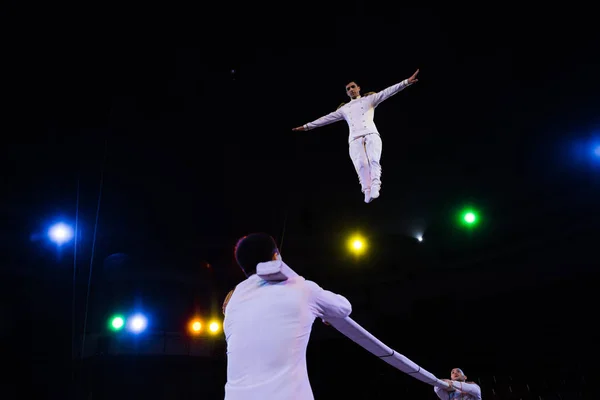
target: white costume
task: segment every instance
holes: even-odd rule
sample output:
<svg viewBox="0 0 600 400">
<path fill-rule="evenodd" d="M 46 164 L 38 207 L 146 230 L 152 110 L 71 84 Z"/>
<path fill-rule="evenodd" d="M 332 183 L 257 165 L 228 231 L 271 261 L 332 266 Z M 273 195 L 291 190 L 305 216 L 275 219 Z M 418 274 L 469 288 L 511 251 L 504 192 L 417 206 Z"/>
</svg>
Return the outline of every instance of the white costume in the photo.
<svg viewBox="0 0 600 400">
<path fill-rule="evenodd" d="M 224 309 L 225 315 L 223 326 L 227 344 L 227 382 L 225 388 L 225 400 L 281 400 L 285 399 L 306 400 L 314 399 L 307 372 L 306 351 L 313 323 L 316 318 L 343 318 L 351 314 L 351 305 L 346 298 L 323 289 L 313 282 L 298 276 L 282 282 L 267 282 L 255 274 L 238 284 L 231 295 Z"/>
<path fill-rule="evenodd" d="M 409 86 L 408 78 L 379 92 L 365 96 L 360 96 L 343 105 L 337 110 L 312 122 L 305 124 L 304 129 L 309 130 L 327 125 L 344 119 L 349 125 L 349 153 L 359 178 L 362 191 L 365 195 L 365 202 L 370 202 L 371 198 L 378 198 L 381 185 L 381 169 L 380 160 L 382 152 L 382 142 L 374 120 L 374 110 L 380 103 Z"/>
<path fill-rule="evenodd" d="M 434 387 L 434 391 L 441 400 L 480 400 L 482 399 L 480 387 L 474 383 L 468 383 L 457 381 L 453 381 L 453 386 L 455 390 L 450 392 L 438 387 Z"/>
<path fill-rule="evenodd" d="M 328 318 L 326 321 L 347 337 L 374 355 L 382 359 L 387 363 L 414 378 L 426 383 L 440 388 L 447 389 L 449 384 L 437 378 L 429 372 L 394 350 L 387 346 L 347 316 L 343 318 Z M 299 277 L 297 273 L 295 272 L 278 256 L 277 260 L 258 264 L 257 269 L 257 275 L 264 280 L 279 282 Z M 227 305 L 227 302 L 233 292 L 232 290 L 228 295 L 224 303 L 224 309 Z"/>
</svg>

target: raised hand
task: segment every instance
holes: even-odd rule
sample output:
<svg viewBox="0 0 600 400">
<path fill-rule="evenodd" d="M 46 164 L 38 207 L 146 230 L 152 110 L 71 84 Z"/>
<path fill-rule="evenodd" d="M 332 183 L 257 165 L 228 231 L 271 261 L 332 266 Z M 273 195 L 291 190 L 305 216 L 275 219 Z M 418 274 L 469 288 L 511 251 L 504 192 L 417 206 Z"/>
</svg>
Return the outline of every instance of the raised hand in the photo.
<svg viewBox="0 0 600 400">
<path fill-rule="evenodd" d="M 411 84 L 418 82 L 417 75 L 419 73 L 419 69 L 417 69 L 415 73 L 409 78 L 408 79 L 408 83 Z"/>
</svg>

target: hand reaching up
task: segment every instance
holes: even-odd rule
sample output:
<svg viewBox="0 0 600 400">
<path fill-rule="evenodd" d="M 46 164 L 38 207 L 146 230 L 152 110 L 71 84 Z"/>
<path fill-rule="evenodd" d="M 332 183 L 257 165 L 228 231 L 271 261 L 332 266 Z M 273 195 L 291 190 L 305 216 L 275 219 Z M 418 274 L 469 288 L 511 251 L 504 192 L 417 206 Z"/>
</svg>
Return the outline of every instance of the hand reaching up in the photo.
<svg viewBox="0 0 600 400">
<path fill-rule="evenodd" d="M 418 82 L 417 75 L 419 73 L 419 69 L 417 69 L 415 73 L 409 78 L 408 79 L 408 83 L 411 84 Z"/>
</svg>

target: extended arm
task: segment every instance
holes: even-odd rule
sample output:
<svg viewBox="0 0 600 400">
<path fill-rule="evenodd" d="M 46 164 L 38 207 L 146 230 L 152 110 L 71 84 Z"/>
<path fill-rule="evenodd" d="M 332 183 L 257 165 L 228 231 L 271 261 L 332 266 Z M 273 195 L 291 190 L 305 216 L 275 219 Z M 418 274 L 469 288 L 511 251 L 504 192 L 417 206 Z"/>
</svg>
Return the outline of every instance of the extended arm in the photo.
<svg viewBox="0 0 600 400">
<path fill-rule="evenodd" d="M 351 303 L 344 297 L 322 288 L 315 283 L 307 280 L 306 283 L 309 286 L 311 299 L 311 305 L 316 316 L 323 319 L 332 318 L 344 318 L 351 314 L 352 308 Z"/>
<path fill-rule="evenodd" d="M 375 107 L 390 97 L 403 90 L 407 87 L 417 82 L 418 80 L 416 77 L 419 71 L 418 69 L 411 77 L 402 81 L 370 96 L 372 103 L 373 107 Z"/>
<path fill-rule="evenodd" d="M 313 129 L 334 123 L 343 119 L 342 113 L 338 110 L 330 113 L 314 121 L 308 123 L 302 126 L 292 129 L 295 131 L 305 131 Z"/>
<path fill-rule="evenodd" d="M 481 391 L 480 387 L 476 384 L 474 383 L 456 382 L 452 382 L 452 386 L 458 391 L 473 396 L 477 399 L 481 399 Z"/>
</svg>

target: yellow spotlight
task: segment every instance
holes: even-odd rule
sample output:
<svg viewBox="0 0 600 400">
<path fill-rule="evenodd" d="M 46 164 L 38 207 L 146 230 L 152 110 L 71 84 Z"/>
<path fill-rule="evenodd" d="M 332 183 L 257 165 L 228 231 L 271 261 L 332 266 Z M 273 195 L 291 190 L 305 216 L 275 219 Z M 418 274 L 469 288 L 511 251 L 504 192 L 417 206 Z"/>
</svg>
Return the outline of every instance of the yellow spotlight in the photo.
<svg viewBox="0 0 600 400">
<path fill-rule="evenodd" d="M 353 235 L 349 240 L 348 246 L 349 246 L 350 251 L 357 255 L 363 254 L 366 249 L 366 242 L 364 238 L 359 235 Z"/>
<path fill-rule="evenodd" d="M 209 325 L 209 329 L 212 334 L 213 332 L 213 334 L 218 332 L 220 328 L 220 324 L 218 322 L 214 321 L 212 321 Z"/>
<path fill-rule="evenodd" d="M 190 321 L 189 325 L 189 329 L 191 333 L 196 335 L 202 332 L 202 322 L 198 319 L 194 319 Z"/>
</svg>

